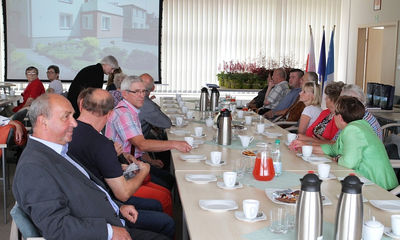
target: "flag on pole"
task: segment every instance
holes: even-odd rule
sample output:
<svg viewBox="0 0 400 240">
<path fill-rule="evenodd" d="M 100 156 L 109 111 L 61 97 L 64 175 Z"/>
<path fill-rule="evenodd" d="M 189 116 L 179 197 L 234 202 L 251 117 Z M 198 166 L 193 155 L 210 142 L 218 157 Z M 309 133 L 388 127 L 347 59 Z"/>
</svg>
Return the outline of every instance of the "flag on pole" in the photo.
<svg viewBox="0 0 400 240">
<path fill-rule="evenodd" d="M 324 91 L 326 85 L 334 81 L 334 37 L 335 25 L 332 31 L 329 48 L 328 57 L 327 63 L 326 70 L 322 87 Z"/>
<path fill-rule="evenodd" d="M 310 42 L 309 51 L 307 57 L 306 72 L 313 71 L 311 72 L 315 72 L 316 71 L 315 58 L 314 44 L 312 30 L 310 24 Z"/>
<path fill-rule="evenodd" d="M 326 66 L 326 54 L 325 37 L 325 30 L 323 27 L 323 35 L 321 45 L 320 54 L 318 70 L 319 78 L 319 82 L 321 85 L 323 81 L 325 76 Z"/>
</svg>

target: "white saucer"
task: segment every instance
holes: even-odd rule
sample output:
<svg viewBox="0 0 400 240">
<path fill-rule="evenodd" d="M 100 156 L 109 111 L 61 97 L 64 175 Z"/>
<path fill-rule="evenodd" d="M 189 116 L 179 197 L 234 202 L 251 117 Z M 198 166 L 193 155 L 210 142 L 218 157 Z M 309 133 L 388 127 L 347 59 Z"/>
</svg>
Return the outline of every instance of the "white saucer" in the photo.
<svg viewBox="0 0 400 240">
<path fill-rule="evenodd" d="M 191 135 L 191 136 L 196 138 L 200 138 L 208 136 L 205 134 L 200 135 L 202 136 L 197 136 L 194 134 Z"/>
<path fill-rule="evenodd" d="M 259 134 L 263 135 L 264 133 L 265 132 L 261 133 L 257 132 L 259 131 L 254 130 L 253 133 Z"/>
<path fill-rule="evenodd" d="M 235 213 L 235 217 L 239 220 L 249 222 L 255 222 L 260 221 L 267 220 L 267 216 L 262 212 L 258 212 L 263 214 L 262 215 L 261 217 L 258 217 L 254 219 L 247 219 L 245 216 L 243 211 L 236 211 Z"/>
<path fill-rule="evenodd" d="M 204 144 L 204 141 L 203 140 L 199 140 L 195 139 L 193 142 L 193 144 L 198 144 L 196 145 Z"/>
<path fill-rule="evenodd" d="M 327 180 L 336 179 L 336 176 L 331 173 L 330 172 L 327 178 L 319 178 L 322 180 Z M 318 172 L 316 175 L 318 176 Z"/>
<path fill-rule="evenodd" d="M 394 239 L 400 239 L 400 236 L 399 235 L 395 235 L 392 231 L 391 227 L 385 227 L 384 229 L 384 233 L 385 235 L 390 237 Z"/>
<path fill-rule="evenodd" d="M 228 190 L 234 190 L 240 188 L 244 187 L 243 186 L 239 181 L 238 184 L 239 185 L 232 187 L 227 187 L 224 182 L 217 182 L 217 186 L 220 188 Z"/>
<path fill-rule="evenodd" d="M 211 160 L 207 160 L 204 162 L 208 165 L 213 166 L 220 166 L 228 164 L 226 163 L 228 162 L 223 160 L 219 163 L 221 164 L 213 164 Z"/>
<path fill-rule="evenodd" d="M 263 135 L 269 138 L 276 138 L 282 136 L 282 134 L 280 133 L 266 132 L 264 132 Z"/>
</svg>

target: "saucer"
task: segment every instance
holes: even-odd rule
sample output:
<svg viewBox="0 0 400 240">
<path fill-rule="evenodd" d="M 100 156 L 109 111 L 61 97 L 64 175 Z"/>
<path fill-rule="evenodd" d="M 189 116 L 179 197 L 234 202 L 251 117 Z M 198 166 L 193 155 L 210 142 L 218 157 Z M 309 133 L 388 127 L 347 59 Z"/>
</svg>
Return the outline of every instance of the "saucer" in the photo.
<svg viewBox="0 0 400 240">
<path fill-rule="evenodd" d="M 208 165 L 213 166 L 220 166 L 228 164 L 226 163 L 228 162 L 223 160 L 218 164 L 213 164 L 211 160 L 207 160 L 204 162 Z"/>
<path fill-rule="evenodd" d="M 261 133 L 257 132 L 259 131 L 254 130 L 253 133 L 259 134 L 263 135 L 264 133 L 265 132 Z"/>
<path fill-rule="evenodd" d="M 200 138 L 208 136 L 205 134 L 200 135 L 202 136 L 198 136 L 194 134 L 191 135 L 191 136 L 196 138 Z"/>
<path fill-rule="evenodd" d="M 258 214 L 263 214 L 259 217 L 254 218 L 256 219 L 247 219 L 245 216 L 243 211 L 236 211 L 235 213 L 235 217 L 239 220 L 249 222 L 255 222 L 260 221 L 267 220 L 267 216 L 262 212 L 258 212 Z"/>
<path fill-rule="evenodd" d="M 244 187 L 243 186 L 240 182 L 236 182 L 238 183 L 237 187 L 236 185 L 233 187 L 227 187 L 224 182 L 217 182 L 217 186 L 220 188 L 228 190 L 234 190 L 240 188 Z"/>
<path fill-rule="evenodd" d="M 393 239 L 400 239 L 400 236 L 399 235 L 395 235 L 392 231 L 391 227 L 385 227 L 384 230 L 384 234 L 387 236 L 392 238 Z"/>
<path fill-rule="evenodd" d="M 336 179 L 336 176 L 331 173 L 329 173 L 328 177 L 324 178 L 319 178 L 322 180 L 327 180 Z M 317 174 L 316 174 L 317 176 L 319 175 Z"/>
</svg>

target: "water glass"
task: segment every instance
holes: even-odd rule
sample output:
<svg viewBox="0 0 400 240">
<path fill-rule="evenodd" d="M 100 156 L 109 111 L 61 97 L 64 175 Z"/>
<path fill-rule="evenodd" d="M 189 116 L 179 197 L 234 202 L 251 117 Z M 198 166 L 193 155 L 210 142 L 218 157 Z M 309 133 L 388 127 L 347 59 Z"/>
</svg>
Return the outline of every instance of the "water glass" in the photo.
<svg viewBox="0 0 400 240">
<path fill-rule="evenodd" d="M 286 208 L 288 220 L 288 228 L 291 229 L 295 228 L 296 218 L 296 206 L 298 205 L 294 204 L 292 205 L 286 205 Z"/>
<path fill-rule="evenodd" d="M 234 159 L 236 160 L 232 160 L 232 171 L 237 173 L 237 176 L 240 177 L 244 176 L 244 173 L 246 169 L 246 160 L 244 159 Z"/>
<path fill-rule="evenodd" d="M 287 212 L 285 208 L 274 208 L 270 210 L 270 220 L 271 224 L 270 227 L 270 231 L 275 234 L 286 234 L 288 231 L 288 221 Z"/>
<path fill-rule="evenodd" d="M 246 173 L 251 174 L 253 173 L 253 171 L 255 163 L 255 157 L 247 157 L 246 160 Z"/>
</svg>

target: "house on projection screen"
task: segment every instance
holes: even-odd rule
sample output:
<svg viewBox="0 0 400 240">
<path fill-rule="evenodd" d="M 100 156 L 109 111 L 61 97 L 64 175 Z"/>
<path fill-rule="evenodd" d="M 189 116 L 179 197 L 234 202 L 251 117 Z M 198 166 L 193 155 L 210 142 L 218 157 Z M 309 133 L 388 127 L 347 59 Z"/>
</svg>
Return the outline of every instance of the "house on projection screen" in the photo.
<svg viewBox="0 0 400 240">
<path fill-rule="evenodd" d="M 53 1 L 43 0 L 22 0 L 18 1 L 12 0 L 6 0 L 7 8 L 11 9 L 8 13 L 10 19 L 7 23 L 7 29 L 9 37 L 20 40 L 12 43 L 19 48 L 35 48 L 37 43 L 44 43 L 51 44 L 55 42 L 73 39 L 80 39 L 86 37 L 94 37 L 98 39 L 101 45 L 117 44 L 122 41 L 142 42 L 141 38 L 136 40 L 134 36 L 141 36 L 145 38 L 146 34 L 145 30 L 150 31 L 148 22 L 154 22 L 154 15 L 147 14 L 147 10 L 137 5 L 133 4 L 118 5 L 118 0 L 111 2 L 104 0 L 58 0 Z M 49 21 L 49 19 L 54 19 L 54 21 Z M 137 3 L 141 1 L 133 1 Z"/>
</svg>

